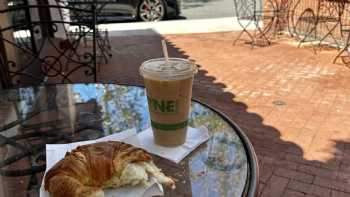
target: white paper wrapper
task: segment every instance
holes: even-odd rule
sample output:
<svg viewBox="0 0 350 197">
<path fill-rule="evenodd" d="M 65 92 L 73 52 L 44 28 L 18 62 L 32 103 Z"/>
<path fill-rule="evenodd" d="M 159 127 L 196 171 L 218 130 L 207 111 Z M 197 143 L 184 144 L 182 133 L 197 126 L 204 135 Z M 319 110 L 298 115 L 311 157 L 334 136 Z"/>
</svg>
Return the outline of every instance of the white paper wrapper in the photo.
<svg viewBox="0 0 350 197">
<path fill-rule="evenodd" d="M 138 134 L 138 135 L 125 139 L 124 142 L 131 144 L 135 146 L 143 149 L 151 153 L 162 157 L 172 161 L 178 163 L 201 144 L 209 139 L 209 135 L 208 131 L 206 127 L 202 126 L 203 127 L 195 128 L 189 127 L 188 129 L 186 141 L 183 145 L 175 147 L 166 147 L 160 146 L 154 143 L 152 129 L 150 128 L 143 131 Z"/>
<path fill-rule="evenodd" d="M 106 141 L 119 141 L 134 145 L 134 146 L 142 148 L 153 154 L 157 155 L 170 160 L 176 163 L 178 163 L 191 152 L 201 144 L 209 139 L 208 131 L 205 127 L 195 128 L 189 127 L 187 137 L 185 144 L 177 147 L 167 148 L 169 147 L 164 147 L 154 144 L 153 140 L 153 136 L 151 128 L 145 130 L 137 134 L 136 129 L 131 129 L 95 140 L 84 141 L 67 144 L 46 144 L 46 166 L 47 164 L 46 172 L 50 169 L 60 160 L 64 158 L 65 154 L 81 145 L 83 145 Z M 149 187 L 141 186 L 132 186 L 115 189 L 109 189 L 105 190 L 105 197 L 143 197 L 160 196 L 164 195 L 162 185 L 157 182 L 154 178 L 151 178 Z M 50 197 L 49 193 L 44 190 L 44 184 L 42 183 L 40 190 L 40 197 Z"/>
<path fill-rule="evenodd" d="M 146 197 L 159 196 L 163 196 L 164 194 L 162 186 L 163 185 L 158 184 L 154 178 L 151 178 L 150 184 L 151 185 L 147 187 L 137 186 L 128 186 L 116 189 L 105 189 L 104 191 L 105 197 Z M 50 194 L 46 191 L 44 189 L 44 185 L 42 185 L 40 189 L 40 197 L 50 197 Z"/>
</svg>

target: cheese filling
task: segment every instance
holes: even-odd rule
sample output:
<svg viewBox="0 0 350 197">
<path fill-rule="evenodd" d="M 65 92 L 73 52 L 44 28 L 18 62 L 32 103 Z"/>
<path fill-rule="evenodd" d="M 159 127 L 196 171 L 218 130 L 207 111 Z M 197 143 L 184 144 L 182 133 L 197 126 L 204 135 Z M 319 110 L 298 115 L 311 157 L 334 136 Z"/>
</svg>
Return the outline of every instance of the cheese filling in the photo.
<svg viewBox="0 0 350 197">
<path fill-rule="evenodd" d="M 141 183 L 146 184 L 146 183 L 148 180 L 148 174 L 147 174 L 144 166 L 139 164 L 140 163 L 129 163 L 122 172 L 121 176 L 120 177 L 120 181 L 121 185 L 131 185 L 133 186 Z"/>
<path fill-rule="evenodd" d="M 109 180 L 104 183 L 104 188 L 114 187 L 112 188 L 128 185 L 136 186 L 134 185 L 142 184 L 147 186 L 149 183 L 149 176 L 151 176 L 155 178 L 159 183 L 163 184 L 172 183 L 172 180 L 164 175 L 159 168 L 157 168 L 153 162 L 149 161 L 150 162 L 145 162 L 131 163 L 127 164 L 127 165 L 122 172 L 120 177 L 114 176 L 116 177 L 113 177 Z"/>
</svg>

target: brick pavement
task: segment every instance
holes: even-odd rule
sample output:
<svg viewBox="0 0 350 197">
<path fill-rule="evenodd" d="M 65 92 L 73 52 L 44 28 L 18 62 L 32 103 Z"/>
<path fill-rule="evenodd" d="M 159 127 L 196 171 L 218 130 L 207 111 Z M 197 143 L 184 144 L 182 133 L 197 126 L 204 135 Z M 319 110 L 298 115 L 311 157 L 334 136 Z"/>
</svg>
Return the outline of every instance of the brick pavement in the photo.
<svg viewBox="0 0 350 197">
<path fill-rule="evenodd" d="M 303 48 L 297 48 L 284 39 L 269 47 L 252 49 L 243 43 L 233 46 L 234 33 L 213 33 L 206 34 L 168 35 L 164 36 L 170 44 L 170 55 L 174 57 L 184 57 L 196 60 L 200 66 L 200 70 L 196 77 L 194 87 L 194 97 L 199 99 L 217 108 L 225 113 L 240 125 L 253 143 L 259 160 L 260 170 L 260 181 L 259 197 L 265 197 L 269 196 L 274 197 L 282 196 L 289 197 L 337 197 L 350 196 L 350 141 L 349 137 L 350 119 L 350 69 L 344 66 L 331 63 L 337 51 L 327 50 L 321 51 L 318 55 L 314 55 L 311 49 Z M 161 36 L 112 37 L 113 57 L 108 65 L 102 65 L 98 80 L 105 82 L 113 82 L 133 84 L 143 84 L 138 72 L 139 63 L 147 59 L 161 56 L 160 45 Z"/>
</svg>

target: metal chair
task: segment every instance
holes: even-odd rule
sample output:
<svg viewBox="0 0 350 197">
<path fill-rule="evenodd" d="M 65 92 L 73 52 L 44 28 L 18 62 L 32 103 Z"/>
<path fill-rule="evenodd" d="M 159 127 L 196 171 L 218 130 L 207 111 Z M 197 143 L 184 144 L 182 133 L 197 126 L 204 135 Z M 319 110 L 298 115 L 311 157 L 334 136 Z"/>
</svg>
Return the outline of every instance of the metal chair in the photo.
<svg viewBox="0 0 350 197">
<path fill-rule="evenodd" d="M 268 34 L 272 27 L 273 27 L 273 23 L 276 16 L 275 14 L 276 8 L 274 3 L 270 0 L 265 1 L 265 6 L 261 5 L 261 1 L 253 0 L 248 0 L 244 1 L 240 0 L 234 0 L 235 13 L 237 17 L 237 21 L 242 29 L 241 31 L 234 41 L 234 46 L 237 41 L 241 38 L 244 33 L 248 35 L 250 44 L 252 48 L 256 45 L 260 45 L 256 40 L 263 39 L 261 40 L 269 45 L 271 44 L 270 37 Z M 268 9 L 264 9 L 264 7 L 268 7 Z"/>
<path fill-rule="evenodd" d="M 8 24 L 1 23 L 0 28 L 0 81 L 2 88 L 7 88 L 23 86 L 57 83 L 66 83 L 81 82 L 76 79 L 84 75 L 90 81 L 96 82 L 96 50 L 97 46 L 96 35 L 96 10 L 93 3 L 89 9 L 79 9 L 60 4 L 54 5 L 28 5 L 25 0 L 24 4 L 0 10 L 0 14 L 9 16 Z M 55 88 L 43 86 L 34 86 L 34 87 L 8 90 L 14 93 L 8 101 L 12 102 L 16 117 L 12 121 L 0 128 L 0 147 L 11 147 L 19 152 L 2 159 L 0 166 L 0 175 L 8 177 L 29 176 L 27 187 L 28 192 L 37 191 L 40 186 L 37 175 L 45 170 L 44 158 L 45 144 L 61 142 L 70 142 L 73 138 L 64 132 L 68 129 L 77 132 L 89 132 L 94 131 L 97 135 L 103 131 L 101 117 L 97 114 L 100 110 L 96 101 L 80 104 L 68 101 L 69 89 L 65 91 L 59 91 Z M 41 18 L 45 16 L 51 16 L 46 12 L 54 10 L 59 11 L 63 9 L 83 13 L 87 13 L 92 16 L 92 20 L 82 22 L 71 21 L 62 19 Z M 75 36 L 70 36 L 66 28 L 68 24 L 86 29 Z M 11 170 L 11 165 L 19 160 L 24 160 L 29 164 L 21 166 L 22 170 Z M 83 41 L 88 34 L 92 34 L 92 47 L 85 49 Z M 18 133 L 13 136 L 7 134 L 6 130 L 15 126 L 19 126 Z M 30 103 L 26 103 L 27 108 L 17 108 L 24 103 L 17 97 L 29 97 Z M 12 20 L 18 17 L 18 13 L 24 13 L 26 17 L 21 21 Z M 40 18 L 35 20 L 31 16 L 31 11 L 39 14 Z M 44 140 L 38 141 L 37 136 L 43 136 Z"/>
<path fill-rule="evenodd" d="M 107 29 L 101 29 L 97 27 L 96 28 L 96 35 L 95 39 L 96 43 L 96 51 L 97 71 L 100 71 L 100 64 L 102 64 L 102 60 L 106 65 L 112 56 L 112 51 L 111 53 L 112 48 L 110 42 L 109 34 Z M 88 48 L 92 46 L 91 42 L 95 42 L 92 36 L 92 32 L 85 34 L 83 41 L 85 49 L 86 48 Z M 69 37 L 73 37 L 73 38 L 78 36 L 86 31 L 84 27 L 83 29 L 76 28 L 74 30 L 70 30 L 69 33 Z"/>
<path fill-rule="evenodd" d="M 103 2 L 98 2 L 96 5 L 97 22 L 95 27 L 96 29 L 96 33 L 95 38 L 96 42 L 97 64 L 97 69 L 99 72 L 100 68 L 101 60 L 103 60 L 105 64 L 107 64 L 110 57 L 112 57 L 111 46 L 110 41 L 109 34 L 107 29 L 102 29 L 97 26 L 99 25 L 97 24 L 105 22 L 103 20 L 99 20 L 99 13 L 101 13 L 104 8 L 110 3 L 110 1 L 107 1 Z M 87 14 L 82 14 L 74 11 L 70 17 L 73 21 L 82 22 L 88 21 L 92 18 L 86 15 Z M 91 2 L 89 2 L 78 0 L 72 0 L 67 4 L 69 5 L 76 8 L 89 8 Z M 85 36 L 83 40 L 85 48 L 86 47 L 90 47 L 89 43 L 93 42 L 92 35 L 92 31 Z M 69 35 L 74 37 L 75 36 L 80 34 L 80 32 L 85 32 L 85 28 L 83 26 L 83 29 L 79 28 L 75 28 L 74 30 L 70 30 Z"/>
<path fill-rule="evenodd" d="M 86 9 L 76 8 L 61 4 L 55 5 L 40 4 L 34 5 L 30 5 L 24 0 L 25 4 L 11 7 L 6 9 L 0 10 L 0 14 L 7 17 L 9 20 L 7 25 L 1 25 L 0 30 L 0 42 L 3 43 L 5 51 L 1 54 L 2 66 L 2 70 L 6 75 L 9 80 L 1 85 L 11 87 L 33 85 L 55 83 L 92 82 L 97 82 L 96 65 L 96 50 L 97 46 L 96 35 L 96 13 L 95 4 L 91 2 L 90 9 Z M 86 21 L 68 21 L 61 18 L 52 20 L 50 17 L 50 10 L 63 10 L 61 9 L 82 13 L 87 13 L 92 16 L 92 20 Z M 82 28 L 85 27 L 86 31 L 81 33 L 75 37 L 57 37 L 58 31 L 66 25 L 74 26 Z M 92 33 L 93 45 L 91 49 L 84 48 L 82 44 L 83 38 Z M 24 12 L 26 17 L 24 21 L 11 21 L 10 18 L 19 12 Z M 33 19 L 33 12 L 39 15 L 38 19 Z M 83 80 L 81 76 L 85 76 L 87 78 Z"/>
<path fill-rule="evenodd" d="M 317 19 L 318 19 L 317 24 L 321 27 L 325 26 L 326 32 L 319 40 L 319 46 L 321 45 L 323 41 L 327 40 L 327 38 L 331 38 L 333 43 L 339 49 L 341 45 L 335 35 L 337 27 L 342 24 L 341 23 L 343 14 L 345 7 L 345 1 L 347 0 L 322 0 L 324 1 L 320 1 L 320 6 Z"/>
<path fill-rule="evenodd" d="M 335 32 L 340 24 L 344 9 L 345 4 L 345 0 L 326 0 L 310 1 L 309 7 L 301 8 L 301 6 L 305 6 L 298 0 L 294 8 L 298 10 L 304 10 L 298 16 L 293 28 L 294 32 L 292 33 L 296 38 L 300 38 L 298 46 L 300 47 L 302 43 L 306 42 L 310 42 L 313 49 L 316 54 L 316 46 L 321 46 L 322 42 L 326 40 L 327 38 L 331 38 L 334 44 L 339 48 L 340 45 L 336 37 Z M 327 30 L 324 32 L 318 30 L 323 27 Z M 319 43 L 316 45 L 313 43 L 315 42 Z M 295 16 L 292 17 L 295 18 Z"/>
</svg>

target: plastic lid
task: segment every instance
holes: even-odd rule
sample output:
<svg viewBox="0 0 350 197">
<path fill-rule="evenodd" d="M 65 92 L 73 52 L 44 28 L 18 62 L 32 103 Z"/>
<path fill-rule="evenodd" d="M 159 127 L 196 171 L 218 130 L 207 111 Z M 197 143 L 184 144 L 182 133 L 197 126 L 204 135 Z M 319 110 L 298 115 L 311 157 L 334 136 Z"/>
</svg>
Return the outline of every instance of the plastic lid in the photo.
<svg viewBox="0 0 350 197">
<path fill-rule="evenodd" d="M 140 74 L 145 78 L 160 80 L 175 80 L 187 78 L 192 77 L 197 71 L 197 66 L 192 62 L 186 59 L 174 58 L 169 58 L 169 62 L 166 62 L 164 58 L 160 58 L 156 59 L 153 59 L 146 61 L 141 65 L 140 70 Z"/>
</svg>

